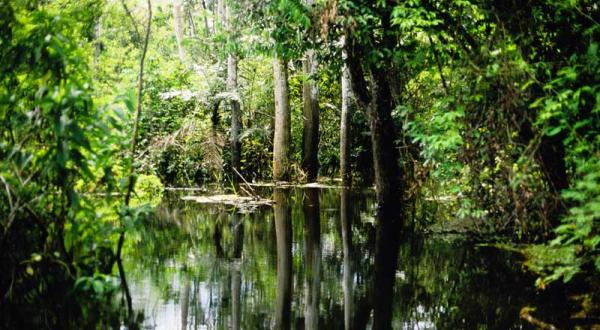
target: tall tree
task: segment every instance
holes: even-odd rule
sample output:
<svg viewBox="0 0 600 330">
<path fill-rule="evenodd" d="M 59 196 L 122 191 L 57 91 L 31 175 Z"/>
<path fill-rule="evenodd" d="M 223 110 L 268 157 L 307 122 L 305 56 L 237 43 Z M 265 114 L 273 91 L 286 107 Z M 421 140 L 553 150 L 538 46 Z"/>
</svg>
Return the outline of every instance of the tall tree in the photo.
<svg viewBox="0 0 600 330">
<path fill-rule="evenodd" d="M 347 14 L 350 18 L 345 27 L 346 42 L 344 46 L 347 53 L 346 61 L 351 78 L 351 85 L 358 105 L 367 111 L 370 129 L 378 207 L 377 211 L 375 264 L 383 266 L 375 268 L 372 290 L 375 297 L 381 288 L 392 289 L 394 284 L 394 275 L 399 247 L 397 238 L 402 224 L 403 200 L 403 183 L 399 163 L 399 152 L 395 145 L 397 137 L 392 112 L 396 105 L 393 95 L 397 77 L 388 73 L 395 68 L 393 53 L 399 39 L 391 25 L 391 15 L 395 2 L 390 0 L 374 8 L 368 1 L 356 1 Z M 374 299 L 373 329 L 387 329 L 391 327 L 392 307 L 390 294 L 389 299 Z M 365 13 L 377 19 L 363 20 Z M 351 31 L 356 28 L 357 23 L 359 31 Z"/>
<path fill-rule="evenodd" d="M 275 105 L 274 143 L 273 144 L 273 181 L 286 181 L 289 177 L 289 157 L 291 137 L 291 118 L 289 102 L 288 70 L 287 61 L 276 53 L 273 59 L 274 89 Z"/>
<path fill-rule="evenodd" d="M 240 179 L 239 176 L 241 161 L 241 145 L 239 140 L 239 136 L 242 128 L 241 112 L 240 103 L 238 99 L 238 60 L 237 55 L 230 49 L 233 47 L 227 47 L 228 51 L 227 56 L 227 89 L 230 94 L 231 125 L 230 132 L 231 166 L 233 171 L 232 176 L 234 183 L 238 183 Z M 225 20 L 224 24 L 229 36 L 230 41 L 235 34 L 234 31 L 235 27 L 234 25 L 231 6 L 227 6 L 224 8 L 225 14 Z"/>
<path fill-rule="evenodd" d="M 363 37 L 359 38 L 349 30 L 346 32 L 347 39 L 344 46 L 347 55 L 346 62 L 350 75 L 351 84 L 355 98 L 360 107 L 367 110 L 370 127 L 378 207 L 384 218 L 390 221 L 400 221 L 398 216 L 402 193 L 402 184 L 400 168 L 398 163 L 399 157 L 398 149 L 394 145 L 397 137 L 395 125 L 391 114 L 395 104 L 392 95 L 392 83 L 389 79 L 397 79 L 390 76 L 388 71 L 394 67 L 391 54 L 396 42 L 396 37 L 391 26 L 391 6 L 375 9 L 373 14 L 378 15 L 380 19 L 380 33 L 372 27 L 366 27 Z M 374 61 L 367 47 L 374 44 L 382 57 Z"/>
<path fill-rule="evenodd" d="M 305 80 L 303 84 L 303 124 L 302 147 L 302 169 L 307 173 L 307 182 L 313 182 L 317 179 L 319 167 L 318 155 L 319 137 L 319 112 L 318 89 L 318 63 L 315 51 L 312 47 L 305 52 L 303 62 L 303 72 L 305 76 Z M 310 41 L 314 44 L 315 30 L 314 25 L 308 32 Z M 314 11 L 314 0 L 305 0 L 305 4 L 308 6 L 311 13 Z"/>
<path fill-rule="evenodd" d="M 350 76 L 346 62 L 347 54 L 344 48 L 342 51 L 342 62 L 343 60 L 341 79 L 341 99 L 342 103 L 341 108 L 340 137 L 340 176 L 344 185 L 348 186 L 351 181 L 350 156 L 350 142 L 349 138 L 350 132 L 350 113 L 351 97 L 352 99 Z M 345 38 L 342 36 L 342 47 L 345 43 Z"/>
<path fill-rule="evenodd" d="M 173 8 L 173 26 L 176 39 L 177 47 L 178 51 L 178 55 L 181 62 L 184 63 L 185 59 L 185 52 L 182 44 L 183 40 L 183 36 L 182 13 L 182 4 L 181 0 L 172 0 Z"/>
</svg>

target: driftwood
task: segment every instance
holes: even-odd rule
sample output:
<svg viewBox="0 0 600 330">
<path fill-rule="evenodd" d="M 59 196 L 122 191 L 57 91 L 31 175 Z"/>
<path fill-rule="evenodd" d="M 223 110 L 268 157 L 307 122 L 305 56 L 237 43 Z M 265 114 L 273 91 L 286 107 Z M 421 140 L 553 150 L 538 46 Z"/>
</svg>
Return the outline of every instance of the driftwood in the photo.
<svg viewBox="0 0 600 330">
<path fill-rule="evenodd" d="M 224 194 L 222 195 L 196 196 L 185 196 L 180 199 L 188 201 L 194 201 L 198 203 L 205 204 L 217 204 L 228 205 L 238 207 L 244 209 L 260 206 L 271 206 L 274 202 L 273 200 L 256 197 L 243 196 L 232 194 Z"/>
<path fill-rule="evenodd" d="M 278 182 L 252 183 L 248 183 L 248 185 L 258 187 L 268 187 L 291 188 L 309 188 L 330 189 L 341 189 L 345 186 L 337 185 L 330 185 L 319 183 L 298 184 L 282 181 Z"/>
</svg>

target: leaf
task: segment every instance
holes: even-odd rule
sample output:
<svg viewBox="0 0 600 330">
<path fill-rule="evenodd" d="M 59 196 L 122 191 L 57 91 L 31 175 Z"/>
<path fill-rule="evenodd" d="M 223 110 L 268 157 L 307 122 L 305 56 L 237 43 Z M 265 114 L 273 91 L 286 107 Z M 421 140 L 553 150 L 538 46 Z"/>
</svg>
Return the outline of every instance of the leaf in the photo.
<svg viewBox="0 0 600 330">
<path fill-rule="evenodd" d="M 554 136 L 561 132 L 563 129 L 564 128 L 559 126 L 551 129 L 545 134 L 548 136 Z"/>
<path fill-rule="evenodd" d="M 95 279 L 94 281 L 93 279 L 92 286 L 95 293 L 100 295 L 101 294 L 104 292 L 104 285 L 102 282 L 102 281 Z"/>
</svg>

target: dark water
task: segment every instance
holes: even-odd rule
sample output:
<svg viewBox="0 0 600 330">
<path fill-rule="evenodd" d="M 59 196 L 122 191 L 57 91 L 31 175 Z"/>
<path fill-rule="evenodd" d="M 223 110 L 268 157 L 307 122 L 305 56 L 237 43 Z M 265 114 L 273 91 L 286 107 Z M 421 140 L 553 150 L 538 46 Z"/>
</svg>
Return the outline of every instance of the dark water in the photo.
<svg viewBox="0 0 600 330">
<path fill-rule="evenodd" d="M 310 189 L 278 190 L 274 192 L 275 206 L 262 208 L 250 213 L 219 205 L 210 206 L 180 201 L 177 196 L 168 196 L 159 208 L 158 217 L 153 224 L 129 236 L 124 258 L 134 309 L 143 313 L 143 327 L 153 329 L 262 329 L 283 328 L 306 329 L 353 329 L 370 328 L 382 305 L 391 307 L 392 327 L 398 329 L 521 329 L 530 327 L 519 320 L 519 310 L 526 305 L 545 306 L 537 312 L 552 318 L 568 312 L 560 298 L 541 296 L 533 290 L 533 278 L 522 273 L 520 264 L 510 254 L 491 248 L 479 247 L 460 237 L 407 235 L 401 239 L 397 269 L 390 268 L 394 261 L 379 260 L 379 264 L 375 264 L 376 234 L 373 196 L 334 189 Z M 373 287 L 375 269 L 395 278 L 395 287 Z"/>
</svg>

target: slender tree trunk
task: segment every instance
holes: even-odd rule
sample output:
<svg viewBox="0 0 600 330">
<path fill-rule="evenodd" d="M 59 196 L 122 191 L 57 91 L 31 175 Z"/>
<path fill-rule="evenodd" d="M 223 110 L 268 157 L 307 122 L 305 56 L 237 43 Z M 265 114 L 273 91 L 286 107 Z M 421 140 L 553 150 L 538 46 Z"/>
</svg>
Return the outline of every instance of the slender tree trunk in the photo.
<svg viewBox="0 0 600 330">
<path fill-rule="evenodd" d="M 227 61 L 227 88 L 229 93 L 237 95 L 230 100 L 231 116 L 230 144 L 231 152 L 231 165 L 233 170 L 232 177 L 235 184 L 237 184 L 240 180 L 240 179 L 236 172 L 241 172 L 241 146 L 239 140 L 239 136 L 242 127 L 240 103 L 237 98 L 238 78 L 238 62 L 235 54 L 229 53 Z M 225 8 L 225 27 L 231 32 L 232 26 L 229 8 Z"/>
<path fill-rule="evenodd" d="M 351 89 L 350 74 L 346 62 L 347 55 L 344 48 L 342 52 L 343 63 L 342 70 L 341 88 L 342 98 L 341 114 L 340 133 L 340 174 L 342 181 L 345 186 L 349 186 L 351 182 L 350 153 L 350 143 L 349 139 L 350 131 L 350 114 L 351 96 L 352 98 Z M 344 38 L 342 43 L 346 43 Z"/>
<path fill-rule="evenodd" d="M 142 108 L 142 101 L 144 81 L 144 65 L 148 47 L 151 29 L 152 15 L 152 11 L 151 0 L 147 0 L 148 14 L 145 37 L 139 64 L 137 95 L 137 101 L 130 150 L 130 164 L 127 176 L 127 188 L 124 201 L 125 206 L 129 206 L 135 183 L 133 171 L 134 171 L 134 160 L 137 148 L 139 124 Z M 122 287 L 126 296 L 128 311 L 128 317 L 132 317 L 132 301 L 123 266 L 121 261 L 122 249 L 125 239 L 125 229 L 123 224 L 122 226 L 117 247 L 116 258 Z M 135 20 L 131 22 L 135 25 Z"/>
<path fill-rule="evenodd" d="M 206 5 L 206 1 L 205 0 L 201 0 L 201 4 L 203 9 L 203 16 L 205 31 L 205 35 L 208 36 L 212 34 L 213 34 L 213 32 L 209 27 L 208 18 L 208 14 L 209 12 Z"/>
<path fill-rule="evenodd" d="M 189 30 L 188 28 L 189 37 L 194 38 L 196 37 L 196 27 L 194 19 L 193 14 L 192 14 L 195 8 L 196 7 L 192 4 L 188 3 L 189 4 L 185 6 L 185 11 L 188 23 Z"/>
<path fill-rule="evenodd" d="M 98 67 L 100 54 L 101 54 L 102 46 L 100 39 L 101 35 L 101 16 L 97 16 L 95 20 L 94 35 L 94 40 L 93 44 L 94 48 L 93 67 L 93 73 L 95 77 L 97 72 Z"/>
<path fill-rule="evenodd" d="M 184 63 L 185 59 L 185 54 L 184 49 L 182 44 L 183 40 L 183 36 L 182 13 L 182 5 L 181 0 L 173 0 L 173 26 L 175 34 L 178 51 L 178 55 L 181 62 Z"/>
<path fill-rule="evenodd" d="M 277 56 L 273 60 L 274 85 L 275 107 L 275 117 L 273 149 L 273 181 L 286 181 L 289 177 L 289 153 L 291 138 L 291 117 L 289 105 L 289 90 L 288 81 L 287 62 Z"/>
<path fill-rule="evenodd" d="M 318 156 L 319 134 L 319 114 L 318 91 L 316 76 L 318 72 L 318 62 L 316 58 L 314 50 L 308 50 L 305 54 L 303 65 L 303 73 L 310 78 L 303 83 L 303 122 L 302 149 L 303 153 L 302 166 L 307 175 L 307 181 L 312 182 L 316 181 L 318 175 L 319 165 Z"/>
<path fill-rule="evenodd" d="M 277 257 L 277 300 L 275 322 L 275 329 L 279 330 L 291 328 L 291 309 L 292 287 L 292 233 L 290 208 L 288 207 L 287 196 L 286 192 L 280 188 L 275 188 L 274 193 L 274 218 L 276 235 Z"/>
</svg>

